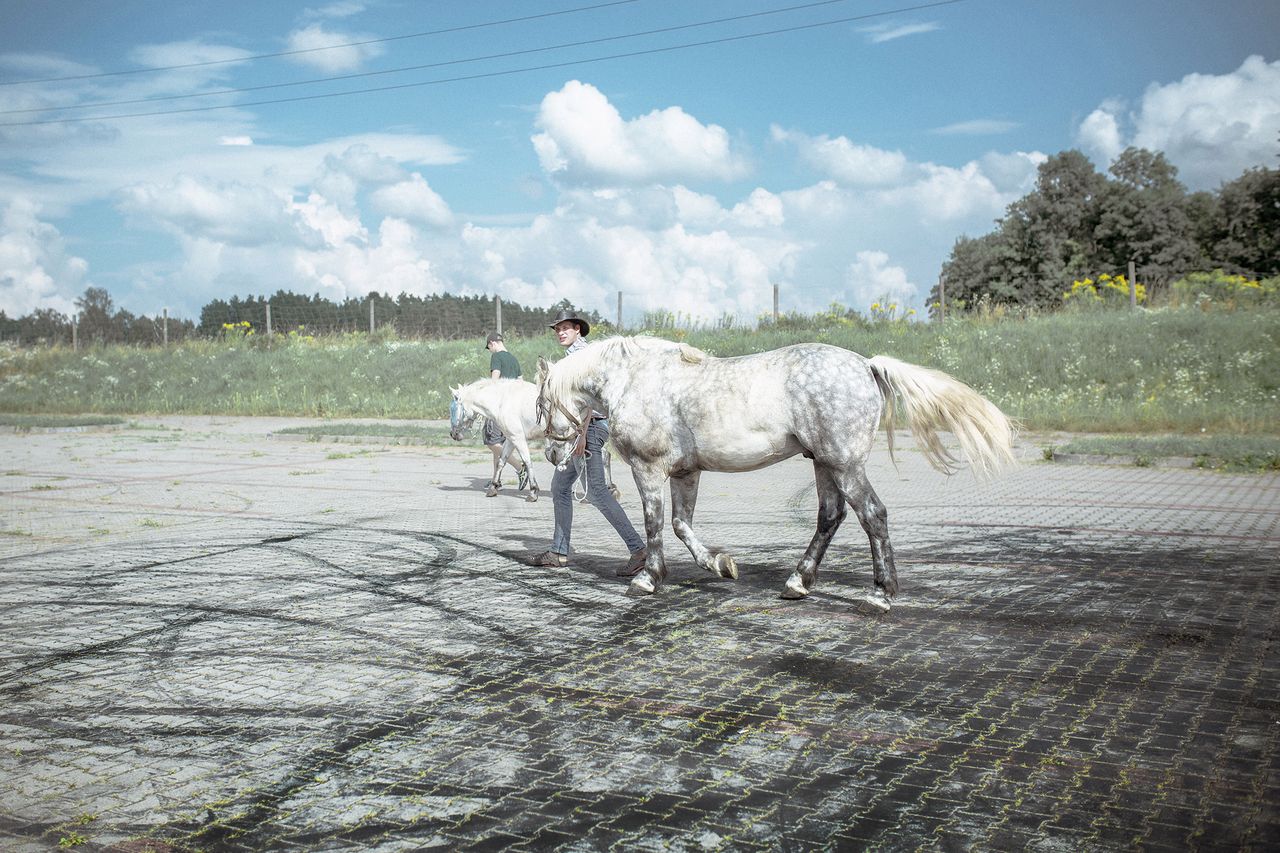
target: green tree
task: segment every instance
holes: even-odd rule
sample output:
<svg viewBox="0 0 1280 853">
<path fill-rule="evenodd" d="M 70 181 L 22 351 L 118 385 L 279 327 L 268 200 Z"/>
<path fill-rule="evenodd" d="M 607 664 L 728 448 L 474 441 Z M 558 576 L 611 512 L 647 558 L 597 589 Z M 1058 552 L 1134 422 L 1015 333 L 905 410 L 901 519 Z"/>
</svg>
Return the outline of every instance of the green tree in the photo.
<svg viewBox="0 0 1280 853">
<path fill-rule="evenodd" d="M 1196 241 L 1185 188 L 1177 179 L 1177 169 L 1161 153 L 1130 147 L 1120 154 L 1109 169 L 1115 180 L 1108 183 L 1100 201 L 1100 212 L 1095 233 L 1097 249 L 1094 271 L 1117 274 L 1125 271 L 1128 262 L 1133 261 L 1140 277 L 1148 286 L 1166 284 L 1175 278 L 1201 266 L 1206 261 Z"/>
<path fill-rule="evenodd" d="M 1063 291 L 1074 278 L 1088 271 L 1095 251 L 1094 236 L 1099 216 L 1098 203 L 1106 189 L 1107 180 L 1080 151 L 1068 150 L 1053 156 L 1040 165 L 1034 190 L 1010 205 L 999 226 L 1003 248 L 998 288 L 988 291 L 993 299 L 1037 306 L 1056 305 Z"/>
<path fill-rule="evenodd" d="M 1218 196 L 1219 201 L 1207 237 L 1206 248 L 1214 266 L 1260 278 L 1280 275 L 1280 170 L 1259 167 L 1248 170 L 1235 180 L 1222 186 Z"/>
<path fill-rule="evenodd" d="M 103 288 L 89 286 L 82 296 L 74 300 L 78 313 L 79 336 L 82 341 L 102 343 L 114 340 L 113 327 L 114 301 L 108 291 Z"/>
<path fill-rule="evenodd" d="M 1011 253 L 1003 232 L 999 230 L 976 238 L 962 236 L 956 240 L 949 259 L 943 264 L 942 273 L 945 278 L 947 304 L 949 309 L 962 310 L 965 305 L 973 305 L 983 294 L 998 302 L 1016 303 L 1019 299 L 1016 287 L 1006 279 L 1005 270 L 1011 267 L 1009 260 Z M 942 298 L 936 284 L 929 294 L 930 306 L 939 304 Z M 936 314 L 937 308 L 930 308 L 931 314 Z"/>
</svg>

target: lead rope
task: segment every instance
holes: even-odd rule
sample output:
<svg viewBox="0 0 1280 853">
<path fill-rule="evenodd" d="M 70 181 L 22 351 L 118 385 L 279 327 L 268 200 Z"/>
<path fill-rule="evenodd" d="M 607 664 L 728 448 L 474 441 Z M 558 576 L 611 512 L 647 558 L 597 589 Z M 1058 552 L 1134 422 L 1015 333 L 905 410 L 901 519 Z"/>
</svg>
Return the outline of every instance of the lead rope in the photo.
<svg viewBox="0 0 1280 853">
<path fill-rule="evenodd" d="M 573 494 L 575 499 L 580 503 L 584 503 L 588 502 L 589 488 L 587 461 L 590 456 L 590 451 L 584 451 L 583 455 L 574 457 L 574 464 L 578 466 L 578 474 L 575 482 L 580 488 L 575 488 Z"/>
<path fill-rule="evenodd" d="M 589 494 L 589 485 L 586 460 L 591 455 L 589 451 L 574 459 L 582 459 L 576 483 L 581 485 L 581 490 L 575 489 L 573 493 L 575 499 L 580 503 L 587 503 Z M 602 448 L 603 466 L 606 484 L 612 494 L 614 490 L 614 483 L 611 472 L 611 455 L 607 448 Z"/>
</svg>

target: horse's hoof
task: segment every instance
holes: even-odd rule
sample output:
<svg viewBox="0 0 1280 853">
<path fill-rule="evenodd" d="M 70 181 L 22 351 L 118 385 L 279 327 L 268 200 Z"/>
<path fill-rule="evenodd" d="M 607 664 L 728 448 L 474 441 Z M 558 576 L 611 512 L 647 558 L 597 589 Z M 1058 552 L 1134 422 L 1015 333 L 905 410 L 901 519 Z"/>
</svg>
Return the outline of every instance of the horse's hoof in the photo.
<svg viewBox="0 0 1280 853">
<path fill-rule="evenodd" d="M 730 555 L 725 553 L 719 553 L 714 556 L 713 566 L 719 577 L 737 580 L 738 576 L 738 572 L 736 563 Z"/>
<path fill-rule="evenodd" d="M 891 600 L 880 590 L 878 589 L 866 596 L 865 600 L 883 613 L 888 613 L 891 609 Z"/>
<path fill-rule="evenodd" d="M 627 595 L 634 596 L 648 595 L 654 593 L 656 587 L 652 579 L 645 571 L 633 578 L 628 588 Z"/>
<path fill-rule="evenodd" d="M 798 576 L 792 576 L 786 583 L 781 598 L 795 600 L 806 598 L 810 591 L 805 588 L 804 584 Z"/>
</svg>

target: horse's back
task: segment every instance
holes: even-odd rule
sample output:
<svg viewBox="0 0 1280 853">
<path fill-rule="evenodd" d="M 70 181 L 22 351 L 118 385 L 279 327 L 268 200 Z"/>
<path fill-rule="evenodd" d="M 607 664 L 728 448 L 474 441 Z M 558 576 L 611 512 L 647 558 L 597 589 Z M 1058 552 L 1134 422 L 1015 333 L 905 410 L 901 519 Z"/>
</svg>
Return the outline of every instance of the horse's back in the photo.
<svg viewBox="0 0 1280 853">
<path fill-rule="evenodd" d="M 683 455 L 696 458 L 696 466 L 703 470 L 742 471 L 763 467 L 801 453 L 829 458 L 867 455 L 883 402 L 865 358 L 849 350 L 825 344 L 796 344 L 766 352 L 726 358 L 709 357 L 695 363 L 668 356 L 659 370 L 648 369 L 633 376 L 644 400 L 638 401 L 648 422 L 665 422 L 660 432 L 670 436 L 682 435 Z"/>
</svg>

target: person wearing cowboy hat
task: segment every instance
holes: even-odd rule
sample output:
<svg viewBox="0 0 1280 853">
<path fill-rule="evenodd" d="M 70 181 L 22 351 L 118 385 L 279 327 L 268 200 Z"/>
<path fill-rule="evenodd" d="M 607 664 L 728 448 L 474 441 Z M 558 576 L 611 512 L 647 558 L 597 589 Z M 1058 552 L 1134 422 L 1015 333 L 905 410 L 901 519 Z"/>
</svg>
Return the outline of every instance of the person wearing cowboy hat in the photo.
<svg viewBox="0 0 1280 853">
<path fill-rule="evenodd" d="M 608 419 L 602 413 L 592 411 L 586 433 L 585 453 L 555 472 L 551 486 L 554 515 L 554 528 L 551 548 L 534 559 L 534 566 L 565 567 L 568 563 L 573 515 L 573 486 L 578 477 L 577 466 L 586 464 L 587 498 L 613 527 L 631 552 L 627 564 L 616 572 L 620 576 L 633 576 L 643 569 L 646 555 L 645 543 L 610 490 L 605 478 L 603 448 L 609 437 Z M 549 325 L 567 355 L 588 346 L 589 323 L 571 309 L 561 309 Z"/>
</svg>

